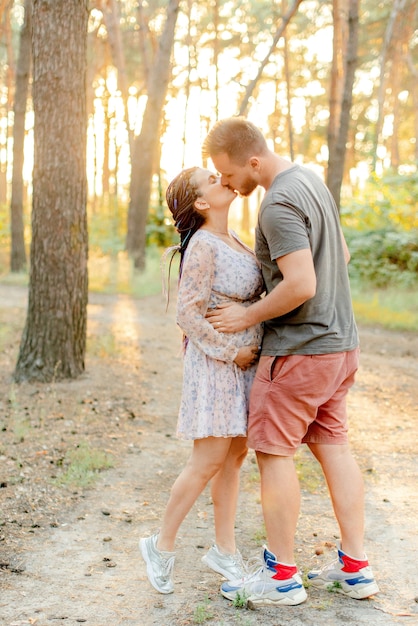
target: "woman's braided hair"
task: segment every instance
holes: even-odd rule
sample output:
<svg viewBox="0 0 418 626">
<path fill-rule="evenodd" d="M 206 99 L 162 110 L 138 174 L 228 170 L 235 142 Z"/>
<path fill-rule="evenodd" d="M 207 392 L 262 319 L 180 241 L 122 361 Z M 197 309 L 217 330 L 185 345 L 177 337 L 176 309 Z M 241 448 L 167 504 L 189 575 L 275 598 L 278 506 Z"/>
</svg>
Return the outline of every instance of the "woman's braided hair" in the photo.
<svg viewBox="0 0 418 626">
<path fill-rule="evenodd" d="M 200 194 L 198 188 L 192 181 L 193 175 L 199 168 L 193 167 L 184 170 L 171 181 L 166 192 L 166 199 L 168 207 L 173 217 L 175 227 L 180 236 L 180 263 L 179 272 L 181 277 L 184 255 L 191 237 L 205 222 L 205 217 L 195 209 L 194 204 Z"/>
</svg>

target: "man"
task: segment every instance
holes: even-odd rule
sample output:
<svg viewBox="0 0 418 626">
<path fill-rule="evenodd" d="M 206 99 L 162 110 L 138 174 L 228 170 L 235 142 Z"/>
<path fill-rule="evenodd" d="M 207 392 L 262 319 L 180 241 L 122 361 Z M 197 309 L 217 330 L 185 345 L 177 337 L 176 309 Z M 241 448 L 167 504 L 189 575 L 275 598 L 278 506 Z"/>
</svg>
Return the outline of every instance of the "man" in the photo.
<svg viewBox="0 0 418 626">
<path fill-rule="evenodd" d="M 251 394 L 247 444 L 256 451 L 261 479 L 261 495 L 268 545 L 263 551 L 264 566 L 247 580 L 223 583 L 220 591 L 230 600 L 243 593 L 255 604 L 301 604 L 307 596 L 294 560 L 294 541 L 300 506 L 300 489 L 293 458 L 299 444 L 306 443 L 322 467 L 328 486 L 341 537 L 337 560 L 323 568 L 308 573 L 311 585 L 327 588 L 332 585 L 338 591 L 353 598 L 363 599 L 379 591 L 363 549 L 364 521 L 364 498 L 361 472 L 348 446 L 347 429 L 346 395 L 353 383 L 358 364 L 358 336 L 352 308 L 347 266 L 349 254 L 340 226 L 338 212 L 330 192 L 318 176 L 308 169 L 292 163 L 269 150 L 265 139 L 257 127 L 243 118 L 237 117 L 219 121 L 208 134 L 203 147 L 204 156 L 210 156 L 225 185 L 247 197 L 260 184 L 266 191 L 259 212 L 255 246 L 256 254 L 261 264 L 266 287 L 266 297 L 248 307 L 235 304 L 225 305 L 207 314 L 208 320 L 219 332 L 236 332 L 264 321 L 264 336 L 260 361 Z"/>
</svg>

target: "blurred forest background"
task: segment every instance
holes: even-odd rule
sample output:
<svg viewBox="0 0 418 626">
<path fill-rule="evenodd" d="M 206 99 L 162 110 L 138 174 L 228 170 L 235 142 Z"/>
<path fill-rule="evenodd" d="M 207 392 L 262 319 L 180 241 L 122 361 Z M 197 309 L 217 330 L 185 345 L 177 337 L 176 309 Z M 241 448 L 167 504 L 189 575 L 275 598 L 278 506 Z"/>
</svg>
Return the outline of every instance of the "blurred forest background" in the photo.
<svg viewBox="0 0 418 626">
<path fill-rule="evenodd" d="M 358 321 L 418 331 L 418 0 L 174 0 L 0 0 L 0 278 L 3 283 L 29 285 L 28 314 L 15 373 L 16 381 L 74 377 L 84 370 L 87 290 L 126 293 L 139 297 L 161 290 L 160 263 L 162 249 L 178 241 L 164 202 L 165 187 L 181 168 L 202 163 L 200 145 L 215 120 L 240 113 L 261 127 L 271 147 L 283 156 L 316 169 L 330 187 L 339 208 L 352 259 L 350 265 L 355 310 Z M 260 194 L 235 201 L 231 225 L 251 246 Z"/>
</svg>

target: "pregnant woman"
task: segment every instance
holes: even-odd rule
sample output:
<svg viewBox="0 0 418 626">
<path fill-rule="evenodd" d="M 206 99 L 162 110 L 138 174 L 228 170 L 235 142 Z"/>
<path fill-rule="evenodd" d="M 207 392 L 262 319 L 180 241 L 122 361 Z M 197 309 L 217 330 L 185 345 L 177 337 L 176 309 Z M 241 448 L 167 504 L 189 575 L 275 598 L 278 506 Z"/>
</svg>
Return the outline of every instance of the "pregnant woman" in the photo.
<svg viewBox="0 0 418 626">
<path fill-rule="evenodd" d="M 195 502 L 210 481 L 214 509 L 215 543 L 202 559 L 206 565 L 231 581 L 244 575 L 241 556 L 236 547 L 234 526 L 238 498 L 240 469 L 247 453 L 246 437 L 249 393 L 254 376 L 262 337 L 262 327 L 258 325 L 234 334 L 223 334 L 214 329 L 205 317 L 208 310 L 227 302 L 238 302 L 249 305 L 258 299 L 263 291 L 263 280 L 254 254 L 228 227 L 229 208 L 236 195 L 230 188 L 222 185 L 219 177 L 208 170 L 194 167 L 182 171 L 170 184 L 166 192 L 167 203 L 180 236 L 180 276 L 177 303 L 177 322 L 184 334 L 183 386 L 177 428 L 177 437 L 194 441 L 190 459 L 174 483 L 162 520 L 159 532 L 140 540 L 140 550 L 146 563 L 149 582 L 161 593 L 171 593 L 174 589 L 172 575 L 175 557 L 174 546 L 179 527 Z"/>
</svg>

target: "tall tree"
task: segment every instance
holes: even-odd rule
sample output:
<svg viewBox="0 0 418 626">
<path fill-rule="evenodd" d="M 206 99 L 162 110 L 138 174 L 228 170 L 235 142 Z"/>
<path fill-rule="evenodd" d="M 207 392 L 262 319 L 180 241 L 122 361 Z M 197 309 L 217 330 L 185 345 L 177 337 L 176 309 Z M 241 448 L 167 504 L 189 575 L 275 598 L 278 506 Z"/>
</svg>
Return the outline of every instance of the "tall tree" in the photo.
<svg viewBox="0 0 418 626">
<path fill-rule="evenodd" d="M 2 130 L 0 130 L 0 203 L 6 203 L 8 199 L 7 194 L 7 176 L 9 157 L 9 114 L 12 107 L 12 100 L 13 86 L 15 79 L 15 66 L 11 17 L 13 5 L 13 0 L 2 0 L 0 3 L 0 40 L 3 45 L 6 52 L 6 58 L 0 70 L 0 76 L 5 79 L 4 83 L 4 87 L 0 88 L 1 93 L 0 100 L 0 122 Z"/>
<path fill-rule="evenodd" d="M 418 162 L 418 69 L 414 65 L 410 51 L 409 50 L 406 56 L 407 65 L 413 78 L 412 82 L 411 93 L 412 107 L 413 113 L 414 127 L 413 125 L 415 138 L 414 147 L 414 151 L 415 161 Z"/>
<path fill-rule="evenodd" d="M 34 0 L 33 13 L 33 97 L 35 117 L 32 234 L 28 312 L 15 371 L 15 380 L 47 381 L 78 376 L 84 369 L 88 289 L 87 268 L 86 171 L 86 88 L 85 84 L 88 11 L 88 0 Z"/>
<path fill-rule="evenodd" d="M 287 26 L 292 17 L 297 11 L 302 0 L 293 0 L 293 4 L 289 8 L 287 12 L 282 16 L 282 20 L 273 38 L 273 41 L 269 50 L 260 64 L 256 76 L 248 85 L 239 109 L 239 115 L 244 115 L 246 114 L 251 96 L 256 86 L 262 75 L 263 71 L 275 49 Z"/>
<path fill-rule="evenodd" d="M 347 42 L 348 38 L 347 33 L 348 25 L 347 16 L 345 13 L 345 2 L 342 0 L 333 0 L 332 4 L 333 14 L 333 52 L 331 66 L 329 93 L 329 119 L 327 135 L 327 140 L 329 156 L 329 161 L 333 164 L 335 157 L 335 152 L 340 124 L 342 100 L 344 83 L 344 59 L 346 58 Z"/>
<path fill-rule="evenodd" d="M 134 260 L 135 268 L 144 269 L 145 265 L 145 247 L 146 241 L 145 232 L 152 185 L 152 177 L 155 170 L 157 157 L 163 108 L 171 69 L 170 60 L 174 39 L 175 26 L 179 7 L 179 0 L 169 0 L 165 25 L 159 41 L 159 46 L 155 61 L 151 69 L 148 85 L 148 98 L 143 118 L 141 132 L 135 139 L 132 157 L 130 193 L 130 200 L 128 214 L 128 229 L 126 241 L 126 247 L 130 255 Z"/>
<path fill-rule="evenodd" d="M 373 159 L 373 170 L 375 170 L 378 158 L 377 153 L 383 125 L 384 117 L 385 91 L 387 87 L 388 65 L 388 61 L 391 63 L 390 52 L 396 21 L 400 15 L 404 12 L 408 0 L 394 0 L 386 27 L 380 58 L 380 72 L 378 94 L 377 98 L 378 108 L 378 117 L 376 122 L 374 138 Z"/>
<path fill-rule="evenodd" d="M 24 236 L 23 205 L 23 173 L 24 153 L 25 125 L 27 98 L 30 70 L 31 58 L 32 5 L 32 0 L 25 0 L 24 11 L 24 22 L 20 33 L 19 46 L 19 53 L 16 71 L 16 79 L 14 103 L 13 148 L 13 164 L 11 206 L 11 272 L 20 272 L 26 265 L 26 256 Z"/>
<path fill-rule="evenodd" d="M 122 36 L 120 28 L 120 19 L 118 3 L 114 0 L 102 0 L 101 5 L 104 20 L 106 27 L 113 62 L 117 70 L 118 88 L 120 91 L 124 107 L 125 119 L 130 149 L 131 154 L 133 147 L 133 132 L 130 125 L 128 108 L 129 88 L 124 49 L 122 43 Z"/>
<path fill-rule="evenodd" d="M 351 105 L 354 80 L 357 63 L 359 8 L 359 0 L 349 0 L 348 5 L 348 13 L 345 18 L 348 23 L 348 29 L 346 51 L 343 72 L 344 80 L 338 124 L 338 131 L 332 141 L 332 149 L 329 153 L 327 184 L 331 192 L 338 207 L 340 206 L 340 196 L 344 170 L 347 140 L 349 128 Z M 335 4 L 340 4 L 334 0 Z"/>
</svg>

